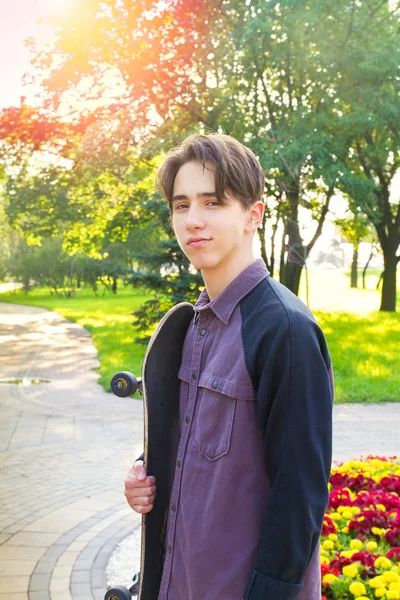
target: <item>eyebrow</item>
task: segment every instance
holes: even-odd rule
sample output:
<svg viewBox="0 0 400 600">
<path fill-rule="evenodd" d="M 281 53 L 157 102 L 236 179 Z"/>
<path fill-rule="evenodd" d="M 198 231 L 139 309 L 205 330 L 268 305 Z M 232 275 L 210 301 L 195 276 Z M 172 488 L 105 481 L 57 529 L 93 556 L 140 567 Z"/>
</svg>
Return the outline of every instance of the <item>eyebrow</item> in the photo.
<svg viewBox="0 0 400 600">
<path fill-rule="evenodd" d="M 206 197 L 208 198 L 212 197 L 216 197 L 216 192 L 200 192 L 202 193 L 198 193 L 197 196 L 198 198 L 202 197 Z M 173 195 L 172 201 L 179 200 L 186 200 L 189 198 L 185 195 L 183 194 Z"/>
</svg>

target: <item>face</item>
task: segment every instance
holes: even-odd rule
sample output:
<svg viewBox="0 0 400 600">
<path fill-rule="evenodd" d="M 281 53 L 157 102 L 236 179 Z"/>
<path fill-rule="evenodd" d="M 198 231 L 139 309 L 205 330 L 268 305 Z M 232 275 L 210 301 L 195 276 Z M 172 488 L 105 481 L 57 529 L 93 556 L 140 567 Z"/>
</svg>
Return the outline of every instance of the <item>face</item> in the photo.
<svg viewBox="0 0 400 600">
<path fill-rule="evenodd" d="M 237 261 L 241 262 L 246 254 L 252 251 L 252 245 L 253 233 L 259 223 L 252 220 L 252 209 L 246 210 L 238 200 L 233 198 L 226 204 L 220 204 L 215 195 L 215 183 L 213 171 L 209 168 L 205 168 L 197 161 L 186 162 L 179 170 L 174 181 L 172 208 L 172 225 L 179 244 L 185 254 L 195 268 L 202 271 L 203 275 L 217 272 L 221 269 L 237 268 Z"/>
</svg>

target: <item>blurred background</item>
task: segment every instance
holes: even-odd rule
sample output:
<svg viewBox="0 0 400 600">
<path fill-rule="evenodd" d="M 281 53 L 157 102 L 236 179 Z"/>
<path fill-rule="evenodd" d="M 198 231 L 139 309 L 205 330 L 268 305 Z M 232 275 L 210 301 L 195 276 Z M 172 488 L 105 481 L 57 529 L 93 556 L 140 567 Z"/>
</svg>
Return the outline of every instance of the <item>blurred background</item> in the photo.
<svg viewBox="0 0 400 600">
<path fill-rule="evenodd" d="M 179 300 L 195 301 L 202 284 L 200 274 L 193 271 L 172 237 L 166 205 L 154 190 L 154 174 L 166 151 L 192 132 L 221 131 L 232 135 L 252 148 L 266 172 L 265 219 L 257 241 L 257 252 L 263 257 L 271 273 L 309 305 L 326 331 L 335 366 L 338 402 L 379 402 L 400 400 L 398 359 L 400 326 L 397 313 L 400 228 L 399 79 L 399 4 L 393 1 L 361 0 L 270 2 L 253 0 L 194 1 L 106 0 L 1 0 L 0 47 L 1 51 L 0 132 L 0 276 L 3 301 L 46 306 L 89 328 L 100 355 L 101 384 L 107 389 L 110 376 L 117 367 L 139 370 L 147 339 L 162 313 Z"/>
</svg>

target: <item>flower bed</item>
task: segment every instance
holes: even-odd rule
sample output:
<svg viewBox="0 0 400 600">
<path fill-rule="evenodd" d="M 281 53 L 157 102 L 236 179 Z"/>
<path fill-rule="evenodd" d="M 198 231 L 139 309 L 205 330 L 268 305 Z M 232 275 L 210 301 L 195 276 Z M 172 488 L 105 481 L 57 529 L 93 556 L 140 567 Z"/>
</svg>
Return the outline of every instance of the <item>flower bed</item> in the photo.
<svg viewBox="0 0 400 600">
<path fill-rule="evenodd" d="M 363 460 L 353 460 L 337 466 L 332 469 L 329 486 L 330 498 L 323 525 L 321 540 L 321 558 L 322 592 L 324 600 L 371 600 L 377 598 L 400 600 L 400 459 L 395 457 L 383 458 L 369 456 Z"/>
</svg>

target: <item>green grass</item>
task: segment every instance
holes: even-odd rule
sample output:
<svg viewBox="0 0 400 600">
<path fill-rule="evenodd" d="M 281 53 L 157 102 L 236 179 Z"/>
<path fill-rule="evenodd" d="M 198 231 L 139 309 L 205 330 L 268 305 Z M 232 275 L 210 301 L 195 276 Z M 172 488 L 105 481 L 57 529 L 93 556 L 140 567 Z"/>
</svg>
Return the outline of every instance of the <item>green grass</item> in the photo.
<svg viewBox="0 0 400 600">
<path fill-rule="evenodd" d="M 335 378 L 336 402 L 378 403 L 387 401 L 396 402 L 400 400 L 400 313 L 379 313 L 380 295 L 375 289 L 377 279 L 375 273 L 367 278 L 367 290 L 351 290 L 347 274 L 334 270 L 309 272 L 310 306 L 325 333 L 332 358 Z M 73 299 L 59 298 L 42 289 L 35 289 L 27 295 L 22 292 L 0 294 L 0 301 L 39 306 L 54 310 L 65 317 L 80 324 L 89 330 L 99 354 L 100 364 L 100 382 L 108 391 L 110 378 L 117 370 L 129 370 L 139 375 L 145 350 L 144 345 L 133 343 L 137 334 L 132 326 L 133 319 L 131 312 L 139 307 L 149 296 L 144 296 L 142 291 L 129 288 L 121 288 L 116 296 L 110 294 L 95 296 L 91 290 L 79 290 Z M 305 300 L 305 280 L 303 276 L 300 297 Z M 400 310 L 400 290 L 398 296 L 398 310 Z"/>
</svg>

